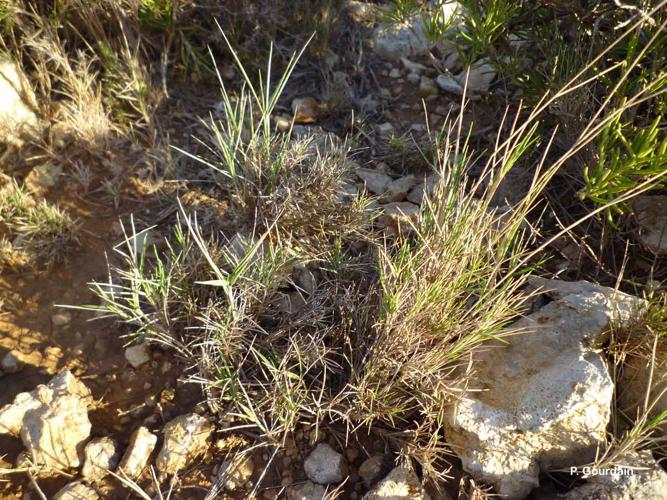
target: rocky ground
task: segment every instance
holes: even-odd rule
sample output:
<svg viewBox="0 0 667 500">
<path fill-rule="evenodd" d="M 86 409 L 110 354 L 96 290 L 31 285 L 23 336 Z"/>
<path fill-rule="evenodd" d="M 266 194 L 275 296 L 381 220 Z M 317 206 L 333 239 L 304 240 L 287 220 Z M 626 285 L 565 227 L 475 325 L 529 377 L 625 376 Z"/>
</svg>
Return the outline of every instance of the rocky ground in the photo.
<svg viewBox="0 0 667 500">
<path fill-rule="evenodd" d="M 109 263 L 121 262 L 113 249 L 124 236 L 119 220 L 157 228 L 176 215 L 175 197 L 231 229 L 242 225 L 225 200 L 215 199 L 194 187 L 185 194 L 172 178 L 156 191 L 148 181 L 121 171 L 129 179 L 113 198 L 83 189 L 80 177 L 46 162 L 18 172 L 9 167 L 11 158 L 29 150 L 20 141 L 7 148 L 1 164 L 0 194 L 12 177 L 21 178 L 35 196 L 62 206 L 80 222 L 79 245 L 68 258 L 51 267 L 7 265 L 0 269 L 0 381 L 0 497 L 9 498 L 93 499 L 98 498 L 281 498 L 307 500 L 330 498 L 397 499 L 500 498 L 567 499 L 667 499 L 667 479 L 659 451 L 629 446 L 614 448 L 614 457 L 603 456 L 619 404 L 628 414 L 643 406 L 647 385 L 654 404 L 647 413 L 650 419 L 666 411 L 667 364 L 660 360 L 649 368 L 645 357 L 628 352 L 618 378 L 609 351 L 612 335 L 633 328 L 649 308 L 646 298 L 614 287 L 616 277 L 596 280 L 580 248 L 558 238 L 543 278 L 531 277 L 527 289 L 536 292 L 525 315 L 510 325 L 512 335 L 471 354 L 469 362 L 476 367 L 476 384 L 443 408 L 441 416 L 447 450 L 440 465 L 446 479 L 437 485 L 427 479 L 426 471 L 391 440 L 360 429 L 353 435 L 335 424 L 297 426 L 280 447 L 261 447 L 258 432 L 207 403 L 207 392 L 191 378 L 192 364 L 184 355 L 157 342 L 127 343 L 127 326 L 76 307 L 100 301 L 87 284 L 106 281 Z M 497 79 L 496 68 L 481 58 L 466 71 L 452 46 L 431 47 L 418 20 L 389 27 L 376 21 L 371 3 L 347 2 L 342 14 L 366 38 L 363 67 L 358 68 L 332 50 L 326 61 L 336 95 L 366 119 L 352 173 L 341 186 L 340 197 L 345 203 L 367 194 L 377 215 L 373 226 L 389 239 L 408 236 L 440 179 L 420 163 L 418 145 L 426 145 L 447 117 L 461 113 L 462 124 L 476 124 L 472 136 L 476 144 L 492 145 L 503 114 L 499 106 L 518 97 Z M 341 141 L 351 129 L 323 93 L 302 91 L 297 74 L 271 120 L 275 128 L 296 138 L 309 134 L 323 151 L 327 141 Z M 659 192 L 633 199 L 634 215 L 630 244 L 639 257 L 627 266 L 634 280 L 642 271 L 642 261 L 653 264 L 655 281 L 664 278 L 667 249 L 667 196 Z M 224 115 L 216 88 L 203 84 L 173 103 L 170 143 L 180 150 L 199 147 L 193 138 L 207 129 L 192 116 Z M 25 103 L 28 90 L 11 64 L 0 66 L 0 118 L 14 127 L 36 127 L 40 119 Z M 519 169 L 503 182 L 488 213 L 500 223 L 529 189 L 530 177 Z M 321 275 L 303 265 L 291 271 L 297 290 L 313 293 Z M 621 464 L 614 475 L 586 475 L 580 468 L 589 463 L 611 470 Z M 241 78 L 231 64 L 223 68 L 223 79 L 232 86 Z M 292 292 L 287 309 L 298 308 L 302 298 Z M 200 93 L 196 109 L 188 109 L 190 93 Z M 556 232 L 556 223 L 538 228 L 548 235 Z M 438 54 L 439 66 L 432 65 L 433 54 Z M 665 425 L 653 435 L 664 437 Z"/>
</svg>

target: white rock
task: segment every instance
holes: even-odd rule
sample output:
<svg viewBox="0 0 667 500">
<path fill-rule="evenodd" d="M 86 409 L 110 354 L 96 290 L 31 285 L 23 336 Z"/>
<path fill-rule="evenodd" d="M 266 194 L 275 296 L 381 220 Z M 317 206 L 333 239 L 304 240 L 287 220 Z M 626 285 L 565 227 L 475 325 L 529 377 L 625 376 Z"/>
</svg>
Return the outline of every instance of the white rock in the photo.
<svg viewBox="0 0 667 500">
<path fill-rule="evenodd" d="M 620 500 L 663 500 L 667 499 L 667 474 L 663 469 L 654 459 L 649 451 L 644 450 L 639 452 L 632 452 L 622 459 L 618 460 L 619 467 L 612 466 L 609 468 L 619 473 L 606 475 L 592 475 L 585 484 L 575 488 L 566 494 L 557 497 L 563 500 L 595 500 L 599 499 Z"/>
<path fill-rule="evenodd" d="M 420 207 L 414 204 L 407 202 L 395 202 L 384 205 L 382 214 L 378 220 L 381 225 L 385 227 L 389 227 L 406 231 L 410 231 L 412 224 L 416 224 L 419 221 Z"/>
<path fill-rule="evenodd" d="M 416 16 L 411 19 L 402 23 L 394 23 L 381 25 L 375 30 L 372 41 L 375 52 L 381 57 L 390 60 L 398 61 L 402 58 L 409 58 L 424 55 L 428 52 L 430 45 L 424 31 L 423 22 L 421 16 Z"/>
<path fill-rule="evenodd" d="M 476 479 L 494 484 L 499 494 L 511 498 L 523 498 L 537 485 L 540 469 L 568 466 L 593 459 L 597 448 L 604 443 L 614 388 L 604 360 L 593 348 L 602 341 L 612 322 L 623 324 L 634 313 L 645 307 L 643 300 L 585 282 L 569 283 L 536 279 L 532 285 L 551 289 L 557 300 L 512 325 L 522 332 L 508 338 L 508 344 L 497 343 L 476 354 L 475 362 L 476 376 L 483 384 L 483 391 L 467 393 L 446 415 L 446 433 L 453 448 L 460 456 L 464 469 Z"/>
<path fill-rule="evenodd" d="M 24 417 L 20 433 L 22 441 L 32 456 L 35 463 L 44 465 L 48 468 L 59 469 L 66 469 L 79 467 L 85 443 L 90 434 L 91 424 L 88 418 L 86 401 L 75 395 L 63 395 L 55 398 L 49 403 L 28 411 Z"/>
<path fill-rule="evenodd" d="M 71 315 L 68 311 L 63 311 L 52 315 L 51 320 L 53 325 L 57 327 L 64 326 L 71 322 Z"/>
<path fill-rule="evenodd" d="M 367 487 L 371 487 L 381 476 L 384 468 L 384 457 L 381 455 L 374 455 L 365 460 L 360 466 L 358 470 L 359 477 L 363 480 Z"/>
<path fill-rule="evenodd" d="M 48 385 L 38 385 L 31 393 L 19 393 L 12 403 L 4 406 L 0 411 L 0 434 L 20 435 L 25 445 L 33 456 L 35 463 L 42 464 L 50 468 L 78 467 L 83 446 L 90 432 L 90 423 L 87 416 L 87 405 L 92 401 L 89 389 L 69 372 L 65 371 L 52 378 Z"/>
<path fill-rule="evenodd" d="M 18 66 L 14 62 L 0 56 L 0 138 L 7 132 L 12 133 L 19 129 L 35 127 L 38 121 L 34 112 L 28 107 L 27 102 L 34 99 L 34 95 L 32 91 L 28 86 L 26 80 Z"/>
<path fill-rule="evenodd" d="M 397 61 L 403 58 L 409 58 L 427 55 L 431 45 L 425 33 L 422 15 L 416 15 L 410 19 L 402 23 L 381 24 L 374 32 L 372 42 L 375 52 L 382 58 Z M 441 12 L 443 21 L 455 28 L 459 21 L 462 8 L 458 2 L 454 1 L 444 2 L 439 8 Z M 453 51 L 454 47 L 452 43 L 439 44 L 440 50 L 444 52 Z"/>
<path fill-rule="evenodd" d="M 326 489 L 322 485 L 316 484 L 310 481 L 306 481 L 305 483 L 293 486 L 287 489 L 286 493 L 287 495 L 287 500 L 322 500 L 326 498 Z"/>
<path fill-rule="evenodd" d="M 164 426 L 164 444 L 156 460 L 156 466 L 159 471 L 166 474 L 173 474 L 187 466 L 195 459 L 204 454 L 208 447 L 208 441 L 213 431 L 213 426 L 207 419 L 195 413 L 191 413 L 174 418 Z"/>
<path fill-rule="evenodd" d="M 363 497 L 363 500 L 425 500 L 429 497 L 424 493 L 419 480 L 414 473 L 414 472 L 404 467 L 396 467 L 381 481 L 370 491 Z"/>
<path fill-rule="evenodd" d="M 438 87 L 444 91 L 452 93 L 458 95 L 463 95 L 463 87 L 458 80 L 453 77 L 441 74 L 436 77 L 435 82 Z"/>
<path fill-rule="evenodd" d="M 316 483 L 324 485 L 336 483 L 340 483 L 347 476 L 347 464 L 343 455 L 335 451 L 332 447 L 325 443 L 319 443 L 316 447 L 304 461 L 304 469 L 309 479 Z"/>
<path fill-rule="evenodd" d="M 254 472 L 254 463 L 251 456 L 247 455 L 236 455 L 230 460 L 224 461 L 221 465 L 218 475 L 222 479 L 224 487 L 229 491 L 235 491 L 242 488 L 245 483 L 250 480 Z"/>
<path fill-rule="evenodd" d="M 54 495 L 53 500 L 96 500 L 100 497 L 92 487 L 86 485 L 80 481 L 76 481 L 68 484 L 60 490 Z"/>
<path fill-rule="evenodd" d="M 496 70 L 494 66 L 484 60 L 480 60 L 471 66 L 469 71 L 465 70 L 455 77 L 460 86 L 466 88 L 468 94 L 484 94 L 488 93 L 491 82 L 496 78 Z"/>
<path fill-rule="evenodd" d="M 118 463 L 120 456 L 117 444 L 112 438 L 106 437 L 102 437 L 91 440 L 84 448 L 84 463 L 82 469 L 82 477 L 88 481 L 95 482 L 100 480 L 107 476 L 108 471 L 114 470 Z"/>
<path fill-rule="evenodd" d="M 367 190 L 375 194 L 383 194 L 392 182 L 392 178 L 388 175 L 382 172 L 376 170 L 365 168 L 358 168 L 355 173 L 364 182 Z"/>
<path fill-rule="evenodd" d="M 0 367 L 3 373 L 12 374 L 17 373 L 22 370 L 23 366 L 23 362 L 21 360 L 21 355 L 16 351 L 10 351 L 5 355 L 0 363 Z"/>
<path fill-rule="evenodd" d="M 633 209 L 636 217 L 639 228 L 638 238 L 646 248 L 657 255 L 663 255 L 667 254 L 667 195 L 648 195 L 635 198 L 631 203 Z"/>
<path fill-rule="evenodd" d="M 392 181 L 387 187 L 381 199 L 391 202 L 402 201 L 410 190 L 417 182 L 417 180 L 414 175 L 411 174 Z"/>
<path fill-rule="evenodd" d="M 122 472 L 132 479 L 139 477 L 139 476 L 148 463 L 150 456 L 154 449 L 157 442 L 157 436 L 148 431 L 148 429 L 142 426 L 135 430 L 131 436 L 126 450 L 117 469 Z"/>
<path fill-rule="evenodd" d="M 142 342 L 142 343 L 131 346 L 125 349 L 124 354 L 125 358 L 133 368 L 137 368 L 150 361 L 151 359 L 151 354 L 149 346 L 146 342 Z"/>
</svg>

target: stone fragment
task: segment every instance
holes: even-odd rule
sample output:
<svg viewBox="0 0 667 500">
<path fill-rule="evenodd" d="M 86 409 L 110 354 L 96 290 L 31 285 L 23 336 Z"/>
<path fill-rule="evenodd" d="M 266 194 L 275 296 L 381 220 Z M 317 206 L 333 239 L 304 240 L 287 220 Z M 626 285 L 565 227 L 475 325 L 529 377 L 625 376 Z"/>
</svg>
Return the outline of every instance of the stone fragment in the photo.
<svg viewBox="0 0 667 500">
<path fill-rule="evenodd" d="M 453 77 L 441 74 L 436 77 L 435 82 L 438 87 L 444 91 L 458 95 L 463 95 L 463 87 L 458 80 Z"/>
<path fill-rule="evenodd" d="M 100 498 L 95 489 L 79 481 L 76 481 L 68 484 L 61 489 L 53 496 L 53 500 L 96 500 Z"/>
<path fill-rule="evenodd" d="M 324 486 L 309 481 L 305 481 L 307 482 L 287 488 L 287 500 L 322 500 L 326 498 L 326 490 Z"/>
<path fill-rule="evenodd" d="M 380 195 L 384 193 L 392 182 L 392 178 L 388 175 L 377 170 L 365 168 L 358 168 L 355 173 L 365 183 L 366 189 L 372 193 Z"/>
<path fill-rule="evenodd" d="M 339 483 L 346 477 L 348 469 L 347 464 L 343 455 L 335 451 L 332 447 L 325 443 L 319 443 L 309 455 L 304 462 L 304 469 L 309 479 L 315 483 L 325 485 Z"/>
<path fill-rule="evenodd" d="M 159 471 L 166 474 L 173 474 L 189 465 L 192 461 L 205 453 L 209 444 L 209 438 L 213 431 L 213 426 L 207 419 L 195 413 L 191 413 L 174 418 L 164 426 L 164 443 L 156 461 L 156 466 Z"/>
<path fill-rule="evenodd" d="M 488 93 L 491 83 L 495 78 L 497 73 L 495 67 L 484 60 L 480 60 L 475 63 L 467 70 L 462 71 L 456 78 L 457 81 L 462 88 L 465 87 L 468 94 L 478 94 L 483 95 Z"/>
<path fill-rule="evenodd" d="M 151 354 L 149 346 L 146 342 L 142 342 L 142 343 L 131 346 L 125 349 L 124 353 L 124 357 L 133 368 L 138 368 L 151 360 Z"/>
<path fill-rule="evenodd" d="M 556 300 L 516 322 L 511 328 L 519 333 L 508 337 L 508 344 L 496 343 L 475 354 L 476 377 L 484 383 L 482 391 L 467 393 L 446 415 L 446 432 L 448 440 L 461 459 L 463 468 L 476 479 L 494 484 L 499 494 L 509 498 L 524 498 L 537 485 L 540 470 L 561 467 L 593 460 L 597 449 L 604 444 L 614 387 L 604 359 L 597 351 L 612 323 L 622 326 L 645 307 L 644 300 L 587 282 L 566 282 L 534 278 L 530 284 L 548 290 Z"/>
<path fill-rule="evenodd" d="M 153 451 L 157 442 L 157 436 L 148 431 L 148 429 L 142 426 L 135 430 L 131 436 L 126 450 L 118 467 L 119 472 L 121 472 L 131 479 L 139 477 L 144 468 L 148 465 L 149 458 Z"/>
<path fill-rule="evenodd" d="M 92 482 L 96 482 L 102 479 L 107 475 L 109 471 L 114 470 L 118 463 L 120 456 L 116 441 L 109 437 L 102 437 L 91 440 L 84 448 L 84 463 L 82 469 L 82 477 L 88 481 Z"/>
<path fill-rule="evenodd" d="M 382 214 L 377 221 L 384 227 L 399 229 L 406 231 L 411 231 L 412 225 L 417 223 L 419 219 L 420 207 L 414 204 L 407 202 L 394 202 L 384 205 Z"/>
<path fill-rule="evenodd" d="M 363 500 L 425 500 L 428 498 L 422 489 L 421 484 L 414 472 L 404 467 L 396 467 L 370 491 L 363 497 Z"/>
<path fill-rule="evenodd" d="M 411 174 L 392 181 L 387 187 L 382 196 L 382 200 L 390 202 L 395 202 L 404 200 L 407 194 L 410 190 L 417 182 L 417 180 L 414 175 Z"/>
</svg>

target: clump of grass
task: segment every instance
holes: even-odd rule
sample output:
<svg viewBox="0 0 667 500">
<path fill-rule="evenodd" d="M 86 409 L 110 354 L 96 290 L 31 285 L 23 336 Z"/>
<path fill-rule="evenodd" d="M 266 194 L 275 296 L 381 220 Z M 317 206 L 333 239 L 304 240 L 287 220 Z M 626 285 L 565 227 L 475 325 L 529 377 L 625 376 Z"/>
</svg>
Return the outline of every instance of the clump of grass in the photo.
<svg viewBox="0 0 667 500">
<path fill-rule="evenodd" d="M 296 140 L 289 134 L 276 134 L 272 127 L 272 114 L 301 53 L 293 55 L 275 87 L 271 90 L 272 68 L 270 61 L 265 75 L 261 76 L 259 86 L 255 85 L 243 67 L 235 51 L 230 48 L 245 82 L 239 95 L 231 95 L 220 77 L 225 116 L 220 120 L 205 121 L 211 138 L 200 141 L 208 148 L 209 156 L 190 156 L 216 171 L 218 185 L 247 217 L 255 220 L 260 230 L 276 231 L 294 238 L 303 238 L 314 244 L 313 238 L 327 240 L 333 236 L 352 233 L 365 224 L 364 212 L 368 201 L 362 197 L 357 197 L 352 204 L 346 203 L 342 194 L 352 171 L 347 158 L 348 147 L 334 136 L 310 134 Z"/>
<path fill-rule="evenodd" d="M 51 204 L 44 200 L 36 202 L 27 190 L 12 180 L 0 190 L 0 223 L 6 227 L 9 234 L 13 237 L 12 249 L 24 252 L 49 265 L 66 261 L 69 251 L 78 246 L 79 241 L 78 237 L 79 229 L 77 223 L 65 212 L 57 206 Z"/>
</svg>

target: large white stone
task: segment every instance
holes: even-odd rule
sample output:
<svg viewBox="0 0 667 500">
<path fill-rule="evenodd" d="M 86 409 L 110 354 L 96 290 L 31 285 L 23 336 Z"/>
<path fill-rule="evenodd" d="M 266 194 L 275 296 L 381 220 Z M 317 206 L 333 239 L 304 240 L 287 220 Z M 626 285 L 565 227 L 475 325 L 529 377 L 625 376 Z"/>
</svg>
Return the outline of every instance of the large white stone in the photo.
<svg viewBox="0 0 667 500">
<path fill-rule="evenodd" d="M 449 410 L 446 423 L 446 437 L 462 461 L 463 466 L 475 479 L 493 483 L 499 494 L 511 498 L 524 498 L 538 483 L 540 469 L 570 466 L 592 460 L 598 447 L 604 443 L 614 388 L 604 360 L 595 349 L 602 341 L 612 322 L 625 323 L 645 306 L 643 300 L 586 282 L 569 283 L 536 279 L 531 284 L 549 289 L 556 300 L 511 326 L 521 332 L 508 338 L 506 344 L 496 343 L 475 356 L 476 379 L 480 386 L 465 395 Z"/>
<path fill-rule="evenodd" d="M 195 459 L 205 453 L 208 447 L 208 440 L 213 431 L 213 426 L 207 419 L 195 413 L 178 416 L 167 423 L 164 428 L 164 444 L 156 460 L 157 469 L 161 472 L 167 474 L 173 474 L 187 466 Z"/>
</svg>

